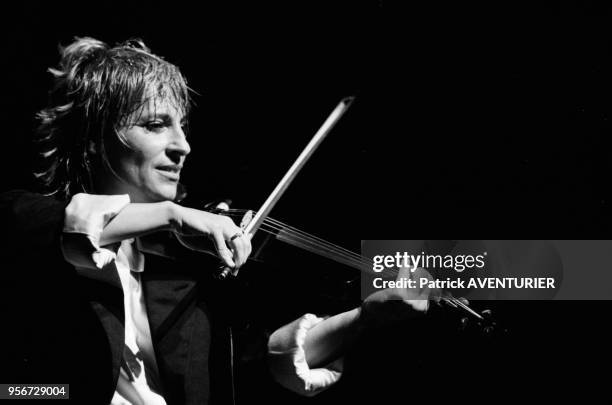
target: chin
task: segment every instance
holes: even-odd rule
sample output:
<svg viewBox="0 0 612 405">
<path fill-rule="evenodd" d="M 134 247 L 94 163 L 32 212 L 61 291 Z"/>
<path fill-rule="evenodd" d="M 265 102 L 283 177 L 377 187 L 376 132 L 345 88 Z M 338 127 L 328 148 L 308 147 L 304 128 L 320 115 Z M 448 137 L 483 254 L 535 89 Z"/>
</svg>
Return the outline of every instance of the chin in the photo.
<svg viewBox="0 0 612 405">
<path fill-rule="evenodd" d="M 149 194 L 154 201 L 152 202 L 169 201 L 173 201 L 176 197 L 177 193 L 177 189 L 176 184 L 172 186 L 166 186 L 160 187 L 154 190 Z"/>
</svg>

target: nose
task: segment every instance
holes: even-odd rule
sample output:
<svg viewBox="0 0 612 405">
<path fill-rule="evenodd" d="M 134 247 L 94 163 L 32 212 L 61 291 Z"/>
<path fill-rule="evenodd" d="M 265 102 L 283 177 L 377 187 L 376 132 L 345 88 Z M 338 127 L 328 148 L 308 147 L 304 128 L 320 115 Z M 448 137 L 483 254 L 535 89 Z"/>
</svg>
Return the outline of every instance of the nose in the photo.
<svg viewBox="0 0 612 405">
<path fill-rule="evenodd" d="M 168 147 L 168 154 L 175 160 L 181 160 L 181 158 L 187 155 L 191 152 L 191 148 L 186 138 L 185 134 L 183 130 L 180 126 L 176 126 L 171 132 L 172 132 L 171 140 Z"/>
</svg>

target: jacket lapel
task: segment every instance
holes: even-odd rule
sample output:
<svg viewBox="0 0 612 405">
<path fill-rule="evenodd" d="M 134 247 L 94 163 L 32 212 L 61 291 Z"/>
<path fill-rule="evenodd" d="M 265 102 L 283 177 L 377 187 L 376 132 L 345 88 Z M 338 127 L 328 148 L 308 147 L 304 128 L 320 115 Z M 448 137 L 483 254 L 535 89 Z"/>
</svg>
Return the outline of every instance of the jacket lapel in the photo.
<svg viewBox="0 0 612 405">
<path fill-rule="evenodd" d="M 86 269 L 82 268 L 78 269 L 80 290 L 87 299 L 102 325 L 108 338 L 112 359 L 112 371 L 113 391 L 119 376 L 119 371 L 122 355 L 124 343 L 124 326 L 125 318 L 123 300 L 123 294 L 117 270 L 113 262 L 103 271 L 96 269 Z"/>
</svg>

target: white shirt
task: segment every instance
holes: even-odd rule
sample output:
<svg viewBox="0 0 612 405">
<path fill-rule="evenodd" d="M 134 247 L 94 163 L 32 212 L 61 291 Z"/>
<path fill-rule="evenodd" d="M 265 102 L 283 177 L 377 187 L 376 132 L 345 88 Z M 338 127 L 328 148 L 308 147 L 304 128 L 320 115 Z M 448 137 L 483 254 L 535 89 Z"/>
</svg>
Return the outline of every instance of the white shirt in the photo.
<svg viewBox="0 0 612 405">
<path fill-rule="evenodd" d="M 144 257 L 134 245 L 134 239 L 122 241 L 116 255 L 115 264 L 119 274 L 124 295 L 125 325 L 125 341 L 124 356 L 117 387 L 110 405 L 144 404 L 149 405 L 166 405 L 164 398 L 155 391 L 159 385 L 159 376 L 151 336 L 140 278 L 140 274 L 144 271 Z M 133 372 L 126 371 L 125 367 L 135 369 Z M 137 362 L 136 367 L 126 366 Z M 151 383 L 151 387 L 147 381 L 147 376 Z M 125 353 L 126 349 L 132 353 Z"/>
<path fill-rule="evenodd" d="M 130 202 L 128 195 L 117 195 L 113 196 L 99 195 L 76 194 L 67 207 L 63 233 L 68 234 L 81 234 L 90 241 L 90 249 L 84 249 L 82 244 L 74 243 L 74 239 L 63 238 L 62 248 L 65 259 L 78 268 L 95 268 L 99 271 L 117 271 L 120 279 L 124 298 L 125 331 L 124 338 L 124 353 L 117 386 L 110 405 L 167 405 L 164 399 L 159 393 L 159 375 L 154 352 L 140 276 L 144 269 L 144 256 L 137 248 L 133 238 L 111 246 L 99 247 L 99 239 L 105 225 Z"/>
</svg>

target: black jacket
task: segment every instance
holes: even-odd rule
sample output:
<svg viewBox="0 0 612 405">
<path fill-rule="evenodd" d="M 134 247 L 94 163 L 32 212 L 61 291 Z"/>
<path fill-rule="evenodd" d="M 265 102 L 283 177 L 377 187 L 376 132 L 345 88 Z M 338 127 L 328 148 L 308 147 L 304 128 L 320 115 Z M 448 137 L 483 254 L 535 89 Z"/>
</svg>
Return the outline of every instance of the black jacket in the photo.
<svg viewBox="0 0 612 405">
<path fill-rule="evenodd" d="M 1 247 L 3 261 L 1 273 L 3 334 L 1 380 L 8 383 L 69 383 L 71 401 L 79 403 L 109 405 L 117 383 L 123 346 L 124 328 L 123 294 L 117 271 L 77 270 L 64 260 L 60 246 L 60 237 L 64 221 L 65 202 L 25 191 L 13 191 L 0 195 L 0 216 L 6 238 Z M 142 279 L 152 336 L 165 398 L 168 404 L 206 404 L 212 399 L 214 403 L 232 403 L 231 354 L 229 348 L 229 323 L 226 309 L 235 297 L 234 286 L 217 282 L 205 268 L 216 265 L 217 259 L 199 256 L 197 262 L 189 259 L 189 254 L 177 254 L 178 244 L 173 244 L 171 238 L 159 238 L 152 243 L 162 243 L 165 256 L 144 252 L 146 266 Z"/>
</svg>

